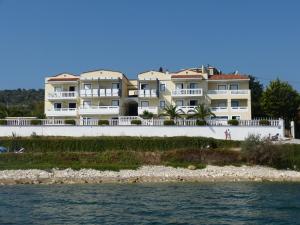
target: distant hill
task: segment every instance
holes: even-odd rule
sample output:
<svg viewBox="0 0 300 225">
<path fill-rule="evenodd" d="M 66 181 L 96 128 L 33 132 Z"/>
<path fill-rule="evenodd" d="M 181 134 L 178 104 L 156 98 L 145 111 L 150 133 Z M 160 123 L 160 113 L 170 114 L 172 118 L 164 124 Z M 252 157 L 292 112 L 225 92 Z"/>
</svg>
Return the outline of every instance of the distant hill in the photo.
<svg viewBox="0 0 300 225">
<path fill-rule="evenodd" d="M 18 117 L 23 116 L 35 116 L 40 118 L 44 117 L 44 89 L 17 89 L 15 90 L 0 90 L 0 118 L 4 118 L 8 116 Z"/>
<path fill-rule="evenodd" d="M 0 90 L 0 103 L 1 105 L 9 108 L 12 107 L 26 107 L 40 102 L 44 102 L 44 90 L 42 89 L 17 89 L 15 90 Z"/>
</svg>

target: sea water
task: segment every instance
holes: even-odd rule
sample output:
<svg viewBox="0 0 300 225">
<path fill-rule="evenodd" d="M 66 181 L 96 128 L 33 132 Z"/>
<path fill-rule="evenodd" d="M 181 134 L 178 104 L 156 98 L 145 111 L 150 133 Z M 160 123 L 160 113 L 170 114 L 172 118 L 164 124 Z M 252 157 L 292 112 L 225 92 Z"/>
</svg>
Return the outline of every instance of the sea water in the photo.
<svg viewBox="0 0 300 225">
<path fill-rule="evenodd" d="M 151 184 L 118 184 L 78 185 L 26 185 L 0 186 L 0 224 L 130 224 L 300 224 L 300 184 L 296 183 L 185 183 Z"/>
</svg>

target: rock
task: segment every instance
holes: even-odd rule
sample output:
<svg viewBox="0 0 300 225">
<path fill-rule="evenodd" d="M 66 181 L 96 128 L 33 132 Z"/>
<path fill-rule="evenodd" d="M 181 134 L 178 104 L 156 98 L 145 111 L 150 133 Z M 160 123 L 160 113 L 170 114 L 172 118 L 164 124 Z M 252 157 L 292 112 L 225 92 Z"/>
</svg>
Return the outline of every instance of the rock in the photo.
<svg viewBox="0 0 300 225">
<path fill-rule="evenodd" d="M 196 170 L 196 166 L 192 165 L 189 165 L 188 168 L 190 170 Z"/>
</svg>

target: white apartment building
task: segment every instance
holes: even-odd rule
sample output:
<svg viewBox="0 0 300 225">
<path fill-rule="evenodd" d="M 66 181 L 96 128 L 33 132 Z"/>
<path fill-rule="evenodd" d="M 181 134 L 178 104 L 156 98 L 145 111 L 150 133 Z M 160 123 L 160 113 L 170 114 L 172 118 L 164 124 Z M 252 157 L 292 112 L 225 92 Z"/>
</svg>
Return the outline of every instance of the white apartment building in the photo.
<svg viewBox="0 0 300 225">
<path fill-rule="evenodd" d="M 227 119 L 236 119 L 251 120 L 251 92 L 249 88 L 249 77 L 244 75 L 236 74 L 222 74 L 214 67 L 203 67 L 186 69 L 176 72 L 167 72 L 149 71 L 140 73 L 137 80 L 130 80 L 121 72 L 106 70 L 100 70 L 82 73 L 78 76 L 65 73 L 50 77 L 45 78 L 45 113 L 47 118 L 66 119 L 106 119 L 117 118 L 120 116 L 136 116 L 141 114 L 146 110 L 158 116 L 162 113 L 165 106 L 170 105 L 175 105 L 184 112 L 187 113 L 201 103 L 205 103 L 218 118 Z"/>
</svg>

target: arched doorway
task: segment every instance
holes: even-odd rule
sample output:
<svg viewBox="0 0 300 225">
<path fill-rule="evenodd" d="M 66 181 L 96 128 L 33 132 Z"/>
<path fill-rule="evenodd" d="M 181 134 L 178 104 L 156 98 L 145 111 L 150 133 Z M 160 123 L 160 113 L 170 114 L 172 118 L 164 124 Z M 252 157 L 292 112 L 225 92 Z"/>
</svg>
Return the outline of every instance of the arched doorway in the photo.
<svg viewBox="0 0 300 225">
<path fill-rule="evenodd" d="M 138 116 L 138 103 L 136 101 L 132 100 L 133 101 L 129 101 L 125 103 L 125 116 Z"/>
</svg>

